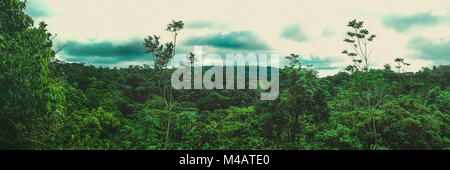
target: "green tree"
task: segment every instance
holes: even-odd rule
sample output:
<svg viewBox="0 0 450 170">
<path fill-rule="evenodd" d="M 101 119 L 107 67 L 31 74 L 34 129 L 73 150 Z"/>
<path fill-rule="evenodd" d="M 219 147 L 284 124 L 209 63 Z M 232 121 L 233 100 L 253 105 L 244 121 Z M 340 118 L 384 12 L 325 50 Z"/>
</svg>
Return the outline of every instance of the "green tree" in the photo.
<svg viewBox="0 0 450 170">
<path fill-rule="evenodd" d="M 132 114 L 127 117 L 131 118 L 122 120 L 124 125 L 121 130 L 121 134 L 119 137 L 123 148 L 128 149 L 150 150 L 154 150 L 163 147 L 163 140 L 160 139 L 164 133 L 161 127 L 164 121 L 163 117 L 167 114 L 165 107 L 164 101 L 161 97 L 157 96 L 153 96 L 152 99 L 149 99 L 136 114 Z"/>
<path fill-rule="evenodd" d="M 58 84 L 56 80 L 50 77 L 49 62 L 53 59 L 54 53 L 51 49 L 52 45 L 51 34 L 47 32 L 45 23 L 41 22 L 38 27 L 34 27 L 34 23 L 33 19 L 23 12 L 26 6 L 25 2 L 17 0 L 2 0 L 0 3 L 0 105 L 0 119 L 2 128 L 0 128 L 0 145 L 23 149 L 52 148 L 54 143 L 57 143 L 58 137 L 57 131 L 61 126 L 61 117 L 63 109 L 61 104 L 64 98 L 62 87 Z"/>
<path fill-rule="evenodd" d="M 173 33 L 174 41 L 163 45 L 162 46 L 159 40 L 159 37 L 155 35 L 153 36 L 149 36 L 145 40 L 145 45 L 147 49 L 147 53 L 153 54 L 151 55 L 154 56 L 155 68 L 157 72 L 158 80 L 157 82 L 159 91 L 165 102 L 168 115 L 168 122 L 167 124 L 165 145 L 167 150 L 169 140 L 171 117 L 172 111 L 176 104 L 173 100 L 173 89 L 170 84 L 170 70 L 167 68 L 168 64 L 175 54 L 176 39 L 179 32 L 184 27 L 184 23 L 181 21 L 172 21 L 172 23 L 169 23 L 166 30 Z"/>
<path fill-rule="evenodd" d="M 300 59 L 299 61 L 300 55 L 296 54 L 290 54 L 290 55 L 285 57 L 287 60 L 288 58 L 289 64 L 289 66 L 293 68 L 298 68 L 296 67 L 300 68 L 301 66 Z"/>
<path fill-rule="evenodd" d="M 351 30 L 346 33 L 348 37 L 344 39 L 344 42 L 348 43 L 350 46 L 352 50 L 348 51 L 349 50 L 345 50 L 341 53 L 343 53 L 351 57 L 355 65 L 358 69 L 365 70 L 369 70 L 370 61 L 372 52 L 372 50 L 368 48 L 368 45 L 376 38 L 376 34 L 373 34 L 369 35 L 369 31 L 363 27 L 364 22 L 362 21 L 357 21 L 356 19 L 351 21 L 347 25 Z"/>
<path fill-rule="evenodd" d="M 298 130 L 298 126 L 299 116 L 303 115 L 307 115 L 311 117 L 315 122 L 319 122 L 328 120 L 328 109 L 327 102 L 329 95 L 324 86 L 325 85 L 320 84 L 315 71 L 303 69 L 286 68 L 282 70 L 282 74 L 286 75 L 287 81 L 285 85 L 283 85 L 284 89 L 281 93 L 281 104 L 282 108 L 280 108 L 281 112 L 289 113 L 289 120 L 291 128 L 290 137 L 291 135 L 292 142 L 296 142 L 296 134 Z"/>
</svg>

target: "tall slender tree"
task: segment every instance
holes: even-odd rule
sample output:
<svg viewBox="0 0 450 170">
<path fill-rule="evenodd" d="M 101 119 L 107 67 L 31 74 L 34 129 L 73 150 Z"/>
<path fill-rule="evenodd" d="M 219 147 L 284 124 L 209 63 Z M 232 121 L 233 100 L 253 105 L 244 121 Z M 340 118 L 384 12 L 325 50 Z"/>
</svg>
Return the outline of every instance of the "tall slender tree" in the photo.
<svg viewBox="0 0 450 170">
<path fill-rule="evenodd" d="M 347 36 L 349 36 L 344 39 L 344 42 L 348 43 L 350 46 L 352 50 L 345 50 L 341 52 L 351 57 L 355 65 L 360 69 L 367 71 L 369 70 L 370 61 L 372 52 L 372 50 L 368 48 L 368 45 L 376 38 L 376 34 L 373 34 L 369 35 L 369 31 L 363 27 L 364 22 L 363 21 L 359 21 L 355 20 L 350 21 L 347 26 L 350 27 L 351 30 L 347 32 Z"/>
<path fill-rule="evenodd" d="M 181 21 L 174 21 L 173 19 L 172 23 L 169 23 L 166 30 L 172 32 L 174 40 L 173 42 L 165 43 L 164 45 L 159 41 L 160 37 L 155 35 L 149 36 L 145 39 L 145 45 L 147 49 L 147 53 L 151 53 L 154 60 L 154 66 L 157 73 L 157 83 L 160 94 L 163 98 L 165 103 L 168 114 L 168 120 L 166 132 L 165 143 L 165 149 L 168 149 L 172 111 L 176 104 L 173 100 L 173 89 L 170 84 L 170 71 L 168 67 L 169 61 L 174 58 L 175 53 L 176 39 L 180 30 L 184 28 L 184 23 Z M 173 67 L 173 61 L 172 63 L 172 69 Z"/>
<path fill-rule="evenodd" d="M 182 21 L 178 21 L 172 20 L 172 22 L 167 25 L 166 31 L 168 31 L 172 33 L 173 39 L 173 46 L 174 44 L 173 51 L 173 56 L 175 55 L 176 49 L 177 38 L 179 31 L 183 29 L 184 27 L 184 23 Z M 172 67 L 174 67 L 174 63 L 172 61 Z"/>
</svg>

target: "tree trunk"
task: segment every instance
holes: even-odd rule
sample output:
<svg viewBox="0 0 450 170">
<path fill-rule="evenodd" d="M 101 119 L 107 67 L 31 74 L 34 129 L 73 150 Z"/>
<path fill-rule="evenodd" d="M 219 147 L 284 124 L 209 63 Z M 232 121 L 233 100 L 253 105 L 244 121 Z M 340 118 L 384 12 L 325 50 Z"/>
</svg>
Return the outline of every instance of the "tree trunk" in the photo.
<svg viewBox="0 0 450 170">
<path fill-rule="evenodd" d="M 171 113 L 169 110 L 169 115 L 167 128 L 166 133 L 165 146 L 165 150 L 169 149 L 168 148 L 169 136 L 170 129 L 171 119 Z"/>
</svg>

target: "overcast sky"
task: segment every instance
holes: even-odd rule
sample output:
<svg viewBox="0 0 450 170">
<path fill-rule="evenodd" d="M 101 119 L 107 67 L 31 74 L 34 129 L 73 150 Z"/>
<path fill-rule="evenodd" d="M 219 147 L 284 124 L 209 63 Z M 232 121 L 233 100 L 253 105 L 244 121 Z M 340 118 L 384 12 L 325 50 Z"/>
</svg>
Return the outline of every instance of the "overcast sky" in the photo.
<svg viewBox="0 0 450 170">
<path fill-rule="evenodd" d="M 154 0 L 28 0 L 27 13 L 39 21 L 46 21 L 50 32 L 58 35 L 54 42 L 56 47 L 66 44 L 68 46 L 56 57 L 67 62 L 82 62 L 100 66 L 123 66 L 151 63 L 150 57 L 144 53 L 143 39 L 148 35 L 160 35 L 163 41 L 171 41 L 171 34 L 165 31 L 166 25 L 173 19 L 185 22 L 185 29 L 180 33 L 177 52 L 193 51 L 193 45 L 202 45 L 205 53 L 217 53 L 221 54 L 234 53 L 276 53 L 284 56 L 293 53 L 300 54 L 302 65 L 314 64 L 314 68 L 322 76 L 335 74 L 351 63 L 351 59 L 340 52 L 348 46 L 342 41 L 348 29 L 347 22 L 353 19 L 363 20 L 367 29 L 378 36 L 370 46 L 373 50 L 372 65 L 378 68 L 387 63 L 393 64 L 395 58 L 400 57 L 410 64 L 409 71 L 416 71 L 422 67 L 443 64 L 450 64 L 450 0 L 430 0 L 424 1 L 414 0 L 374 0 L 370 1 L 356 0 L 316 0 L 312 1 L 292 0 L 265 1 L 261 0 Z"/>
</svg>

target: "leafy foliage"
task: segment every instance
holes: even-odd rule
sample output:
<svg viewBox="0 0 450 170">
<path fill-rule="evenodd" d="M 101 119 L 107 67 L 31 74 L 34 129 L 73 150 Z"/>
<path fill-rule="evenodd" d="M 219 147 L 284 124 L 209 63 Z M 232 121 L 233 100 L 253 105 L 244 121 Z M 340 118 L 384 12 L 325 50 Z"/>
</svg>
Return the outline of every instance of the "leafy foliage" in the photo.
<svg viewBox="0 0 450 170">
<path fill-rule="evenodd" d="M 183 26 L 182 21 L 174 21 L 167 26 L 174 37 L 174 41 L 162 45 L 158 36 L 150 36 L 144 40 L 148 51 L 155 60 L 155 65 L 131 66 L 127 68 L 110 68 L 96 67 L 80 63 L 66 63 L 53 59 L 56 51 L 52 51 L 52 35 L 47 32 L 45 22 L 35 27 L 32 19 L 24 13 L 25 3 L 17 0 L 1 0 L 0 8 L 0 149 L 73 149 L 100 150 L 121 149 L 144 150 L 173 149 L 275 149 L 379 149 L 450 149 L 450 105 L 449 84 L 450 66 L 446 65 L 424 68 L 414 74 L 406 69 L 394 72 L 388 64 L 382 69 L 369 69 L 367 62 L 362 70 L 358 65 L 348 67 L 347 71 L 323 78 L 319 78 L 316 71 L 301 67 L 300 55 L 292 54 L 286 58 L 292 63 L 287 67 L 280 69 L 280 97 L 272 101 L 258 101 L 257 90 L 171 90 L 167 77 L 173 70 L 168 66 L 175 50 L 176 37 Z M 348 44 L 371 42 L 376 37 L 363 28 L 363 22 L 354 20 L 347 25 L 355 30 L 348 33 Z M 397 66 L 409 66 L 400 57 Z M 196 60 L 191 52 L 190 63 Z M 357 57 L 347 51 L 350 56 Z"/>
</svg>

